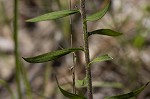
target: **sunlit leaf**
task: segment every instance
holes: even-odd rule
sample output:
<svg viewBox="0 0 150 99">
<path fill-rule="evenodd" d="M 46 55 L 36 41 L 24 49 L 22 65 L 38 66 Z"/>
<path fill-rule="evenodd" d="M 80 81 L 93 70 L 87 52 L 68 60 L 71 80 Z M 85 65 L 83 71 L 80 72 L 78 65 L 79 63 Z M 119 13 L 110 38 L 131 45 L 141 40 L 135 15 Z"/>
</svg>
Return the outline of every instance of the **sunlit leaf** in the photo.
<svg viewBox="0 0 150 99">
<path fill-rule="evenodd" d="M 100 19 L 105 15 L 108 10 L 110 5 L 110 0 L 105 7 L 100 11 L 87 17 L 87 21 L 95 21 Z"/>
<path fill-rule="evenodd" d="M 11 89 L 7 83 L 7 82 L 1 79 L 0 80 L 0 84 L 5 87 L 10 94 L 11 95 L 11 99 L 15 99 L 15 98 Z"/>
<path fill-rule="evenodd" d="M 79 95 L 68 92 L 61 88 L 58 82 L 58 81 L 56 77 L 57 84 L 59 88 L 59 89 L 64 96 L 71 99 L 88 99 L 86 97 Z"/>
<path fill-rule="evenodd" d="M 114 59 L 106 54 L 101 56 L 100 56 L 91 61 L 89 64 L 99 62 L 110 60 Z"/>
<path fill-rule="evenodd" d="M 135 97 L 141 93 L 147 86 L 150 82 L 147 83 L 147 84 L 134 91 L 130 92 L 129 93 L 120 95 L 108 97 L 104 98 L 105 99 L 129 99 L 133 97 Z"/>
<path fill-rule="evenodd" d="M 27 58 L 23 58 L 24 60 L 30 63 L 39 63 L 51 61 L 63 56 L 72 52 L 79 51 L 79 50 L 83 50 L 83 48 L 71 48 L 67 49 L 59 50 L 55 51 L 40 55 L 33 57 Z"/>
<path fill-rule="evenodd" d="M 80 86 L 86 86 L 87 85 L 86 76 L 84 79 L 80 80 L 76 80 L 76 84 Z"/>
<path fill-rule="evenodd" d="M 79 10 L 64 10 L 62 11 L 58 11 L 45 14 L 31 19 L 27 20 L 27 22 L 36 22 L 48 20 L 53 20 L 58 19 L 64 17 L 65 17 L 72 14 L 79 13 Z"/>
<path fill-rule="evenodd" d="M 110 29 L 100 29 L 98 30 L 94 30 L 96 31 L 89 32 L 89 36 L 95 34 L 105 35 L 110 36 L 118 36 L 122 35 L 122 33 L 114 31 Z"/>
</svg>

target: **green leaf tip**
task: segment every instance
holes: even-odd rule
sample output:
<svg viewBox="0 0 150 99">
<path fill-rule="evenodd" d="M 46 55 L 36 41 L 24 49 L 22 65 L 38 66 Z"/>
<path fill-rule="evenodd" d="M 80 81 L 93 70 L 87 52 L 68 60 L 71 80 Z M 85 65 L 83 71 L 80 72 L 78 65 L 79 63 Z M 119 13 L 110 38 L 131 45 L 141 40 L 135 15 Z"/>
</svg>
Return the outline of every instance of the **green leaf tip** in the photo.
<svg viewBox="0 0 150 99">
<path fill-rule="evenodd" d="M 79 86 L 83 86 L 81 87 L 87 86 L 87 80 L 86 82 L 87 77 L 84 78 L 80 80 L 76 80 L 76 84 Z"/>
<path fill-rule="evenodd" d="M 78 51 L 82 50 L 80 51 L 83 51 L 83 48 L 69 48 L 67 49 L 59 50 L 47 53 L 33 57 L 25 58 L 23 57 L 24 60 L 30 63 L 41 63 L 51 61 L 61 57 L 68 54 L 72 52 Z"/>
<path fill-rule="evenodd" d="M 78 13 L 81 11 L 77 10 L 61 10 L 63 11 L 58 11 L 45 14 L 31 19 L 25 21 L 28 22 L 36 22 L 49 20 L 53 20 L 57 19 L 68 16 L 72 14 Z"/>
<path fill-rule="evenodd" d="M 150 82 L 148 82 L 148 83 L 136 90 L 128 93 L 127 94 L 123 94 L 109 97 L 103 98 L 106 99 L 129 99 L 133 97 L 135 97 L 141 93 L 148 85 Z"/>
<path fill-rule="evenodd" d="M 114 59 L 106 54 L 104 55 L 102 55 L 92 60 L 89 64 L 96 63 L 96 62 L 100 62 L 110 60 Z"/>
<path fill-rule="evenodd" d="M 108 2 L 104 8 L 100 11 L 87 17 L 87 21 L 95 21 L 100 19 L 105 15 L 108 10 L 110 5 L 110 1 L 108 1 Z"/>
<path fill-rule="evenodd" d="M 86 97 L 79 95 L 68 92 L 61 88 L 59 84 L 56 76 L 55 76 L 58 87 L 62 94 L 66 97 L 70 99 L 88 99 Z"/>
<path fill-rule="evenodd" d="M 123 34 L 124 33 L 117 32 L 110 29 L 100 29 L 90 32 L 88 32 L 88 34 L 89 36 L 95 34 L 105 35 L 110 36 L 119 36 Z"/>
</svg>

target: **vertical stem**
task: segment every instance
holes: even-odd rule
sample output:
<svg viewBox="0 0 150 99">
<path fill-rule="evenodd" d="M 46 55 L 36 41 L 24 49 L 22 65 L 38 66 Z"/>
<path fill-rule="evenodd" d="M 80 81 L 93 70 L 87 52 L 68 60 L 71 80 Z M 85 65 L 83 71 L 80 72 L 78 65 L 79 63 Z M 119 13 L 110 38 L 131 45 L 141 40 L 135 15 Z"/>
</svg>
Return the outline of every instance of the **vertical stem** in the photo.
<svg viewBox="0 0 150 99">
<path fill-rule="evenodd" d="M 88 99 L 93 99 L 92 88 L 92 83 L 91 74 L 91 70 L 90 65 L 88 65 L 90 61 L 89 50 L 88 39 L 87 24 L 86 17 L 85 4 L 85 0 L 80 0 L 81 14 L 83 25 L 83 35 L 84 39 L 83 37 L 84 41 L 84 50 L 85 56 L 86 66 L 86 70 L 87 84 L 87 91 Z"/>
<path fill-rule="evenodd" d="M 15 57 L 16 71 L 16 81 L 17 85 L 18 97 L 20 99 L 22 99 L 21 91 L 20 80 L 20 71 L 19 60 L 18 45 L 18 0 L 14 0 L 14 22 L 13 20 L 14 24 L 13 26 L 14 30 L 13 32 L 14 32 L 13 38 L 14 36 L 14 43 L 15 49 L 14 54 L 15 52 Z"/>
<path fill-rule="evenodd" d="M 72 74 L 72 78 L 73 86 L 72 84 L 73 88 L 73 90 L 72 88 L 74 95 L 76 93 L 75 82 L 75 53 L 73 51 L 72 55 L 73 65 Z M 70 26 L 71 40 L 71 49 L 73 46 L 73 39 L 72 26 L 72 19 L 71 14 L 69 20 L 70 18 Z M 69 0 L 69 10 L 73 9 L 72 8 L 72 5 L 71 2 L 72 4 L 71 0 Z"/>
<path fill-rule="evenodd" d="M 56 1 L 58 5 L 59 8 L 62 8 L 60 1 L 61 0 L 56 0 Z M 54 1 L 55 1 L 55 0 L 54 0 Z"/>
</svg>

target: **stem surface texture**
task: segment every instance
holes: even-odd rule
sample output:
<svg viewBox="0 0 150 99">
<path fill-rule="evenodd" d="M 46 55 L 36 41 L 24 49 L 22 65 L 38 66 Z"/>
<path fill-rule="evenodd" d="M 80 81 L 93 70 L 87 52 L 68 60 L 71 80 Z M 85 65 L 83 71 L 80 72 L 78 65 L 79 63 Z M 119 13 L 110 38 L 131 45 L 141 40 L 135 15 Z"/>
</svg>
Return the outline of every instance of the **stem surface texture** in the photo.
<svg viewBox="0 0 150 99">
<path fill-rule="evenodd" d="M 83 26 L 83 32 L 84 46 L 85 59 L 86 63 L 86 73 L 87 87 L 87 91 L 88 99 L 93 99 L 92 88 L 92 84 L 91 73 L 91 69 L 89 64 L 90 60 L 89 51 L 88 36 L 87 27 L 86 15 L 85 6 L 85 0 L 80 0 L 81 14 L 82 20 L 83 24 L 82 22 Z"/>
</svg>

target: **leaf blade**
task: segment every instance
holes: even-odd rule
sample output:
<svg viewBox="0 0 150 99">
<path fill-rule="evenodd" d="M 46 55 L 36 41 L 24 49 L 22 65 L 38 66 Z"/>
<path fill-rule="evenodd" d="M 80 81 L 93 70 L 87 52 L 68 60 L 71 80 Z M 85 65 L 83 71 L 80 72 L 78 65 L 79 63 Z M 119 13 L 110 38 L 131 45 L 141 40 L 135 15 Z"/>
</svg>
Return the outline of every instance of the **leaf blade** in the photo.
<svg viewBox="0 0 150 99">
<path fill-rule="evenodd" d="M 65 17 L 72 14 L 79 13 L 79 10 L 61 10 L 63 11 L 58 11 L 45 14 L 31 19 L 27 20 L 27 22 L 36 22 L 49 20 L 53 20 L 58 19 L 64 17 Z"/>
<path fill-rule="evenodd" d="M 134 97 L 135 97 L 139 94 L 147 87 L 150 82 L 148 82 L 148 83 L 136 90 L 125 94 L 113 96 L 109 97 L 105 97 L 104 99 L 128 99 Z"/>
<path fill-rule="evenodd" d="M 88 33 L 89 35 L 90 36 L 96 34 L 104 35 L 111 36 L 119 36 L 123 34 L 124 33 L 117 32 L 110 29 L 99 29 Z"/>
<path fill-rule="evenodd" d="M 79 95 L 68 92 L 61 88 L 56 77 L 55 76 L 57 84 L 59 89 L 64 96 L 71 99 L 88 99 L 86 97 Z"/>
<path fill-rule="evenodd" d="M 123 87 L 122 83 L 116 82 L 105 82 L 97 81 L 93 81 L 92 83 L 93 87 L 92 85 L 93 88 L 98 87 L 111 88 L 115 88 L 122 89 Z M 86 86 L 86 81 L 82 81 L 85 79 L 81 80 L 77 80 L 76 83 L 76 87 L 79 88 L 85 88 Z"/>
<path fill-rule="evenodd" d="M 73 52 L 82 50 L 83 52 L 83 48 L 69 48 L 67 49 L 59 50 L 47 53 L 33 57 L 25 58 L 23 57 L 24 60 L 30 63 L 41 63 L 51 61 L 61 57 L 70 53 Z"/>
<path fill-rule="evenodd" d="M 108 1 L 108 2 L 104 8 L 100 11 L 91 15 L 87 17 L 87 21 L 95 21 L 100 19 L 105 15 L 108 10 L 110 5 L 110 1 Z"/>
<path fill-rule="evenodd" d="M 100 62 L 110 60 L 114 59 L 106 54 L 104 54 L 104 55 L 96 57 L 96 58 L 92 60 L 89 64 L 96 63 L 96 62 Z"/>
</svg>

